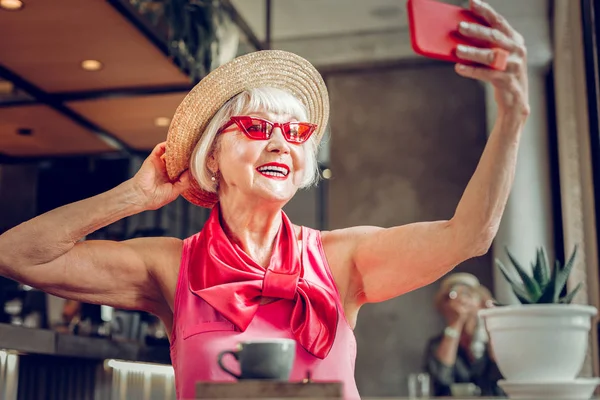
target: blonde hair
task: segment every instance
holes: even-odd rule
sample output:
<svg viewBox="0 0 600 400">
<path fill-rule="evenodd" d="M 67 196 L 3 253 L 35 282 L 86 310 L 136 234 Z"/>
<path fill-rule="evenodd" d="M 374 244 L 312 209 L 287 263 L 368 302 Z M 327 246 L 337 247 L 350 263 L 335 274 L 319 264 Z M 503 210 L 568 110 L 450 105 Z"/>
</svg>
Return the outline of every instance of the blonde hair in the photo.
<svg viewBox="0 0 600 400">
<path fill-rule="evenodd" d="M 217 193 L 217 184 L 211 180 L 213 174 L 208 167 L 208 157 L 218 150 L 219 140 L 217 133 L 220 128 L 229 121 L 232 116 L 245 114 L 262 110 L 274 113 L 290 115 L 300 121 L 307 121 L 308 117 L 306 109 L 302 103 L 290 93 L 281 89 L 270 87 L 262 87 L 247 90 L 235 96 L 226 103 L 215 113 L 195 147 L 190 159 L 190 172 L 200 187 L 207 192 Z M 318 146 L 315 134 L 305 144 L 305 173 L 299 188 L 307 188 L 317 183 L 320 176 L 317 158 Z"/>
</svg>

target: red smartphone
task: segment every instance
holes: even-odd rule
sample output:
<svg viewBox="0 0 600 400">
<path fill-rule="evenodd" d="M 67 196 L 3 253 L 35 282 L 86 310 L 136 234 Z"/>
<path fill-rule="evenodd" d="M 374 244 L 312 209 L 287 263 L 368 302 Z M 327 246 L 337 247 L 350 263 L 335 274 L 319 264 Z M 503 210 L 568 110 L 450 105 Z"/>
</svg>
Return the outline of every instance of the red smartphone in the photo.
<svg viewBox="0 0 600 400">
<path fill-rule="evenodd" d="M 416 53 L 427 57 L 451 62 L 483 66 L 476 63 L 469 63 L 457 57 L 455 52 L 457 45 L 462 44 L 474 46 L 491 48 L 497 52 L 495 63 L 490 68 L 501 70 L 505 70 L 508 54 L 506 50 L 492 47 L 481 42 L 466 38 L 458 33 L 458 26 L 461 21 L 471 22 L 487 26 L 490 26 L 467 9 L 435 0 L 408 0 L 406 5 L 410 30 L 411 46 Z"/>
</svg>

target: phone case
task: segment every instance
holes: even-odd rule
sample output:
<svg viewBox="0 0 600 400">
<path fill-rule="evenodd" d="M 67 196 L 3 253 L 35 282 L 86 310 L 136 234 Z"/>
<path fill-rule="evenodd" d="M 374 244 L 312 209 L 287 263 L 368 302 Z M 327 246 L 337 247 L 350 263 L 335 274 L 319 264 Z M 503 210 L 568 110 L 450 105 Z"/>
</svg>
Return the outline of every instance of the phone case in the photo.
<svg viewBox="0 0 600 400">
<path fill-rule="evenodd" d="M 468 9 L 434 0 L 408 0 L 406 4 L 410 30 L 411 46 L 416 53 L 427 57 L 457 63 L 470 64 L 456 56 L 455 51 L 458 44 L 472 45 L 491 48 L 496 52 L 495 63 L 489 67 L 500 70 L 505 70 L 508 54 L 506 50 L 492 47 L 461 36 L 458 32 L 458 26 L 461 21 L 476 23 L 488 26 L 485 22 L 478 18 Z M 473 65 L 483 66 L 481 64 L 469 63 Z"/>
</svg>

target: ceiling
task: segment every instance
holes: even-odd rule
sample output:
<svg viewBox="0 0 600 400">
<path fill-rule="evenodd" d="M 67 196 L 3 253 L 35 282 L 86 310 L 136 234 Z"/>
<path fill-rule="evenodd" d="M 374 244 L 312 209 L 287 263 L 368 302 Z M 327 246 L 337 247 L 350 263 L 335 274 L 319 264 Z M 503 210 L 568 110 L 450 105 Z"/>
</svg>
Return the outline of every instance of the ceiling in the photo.
<svg viewBox="0 0 600 400">
<path fill-rule="evenodd" d="M 105 1 L 73 0 L 27 0 L 25 8 L 20 12 L 0 12 L 0 23 L 3 39 L 0 39 L 0 52 L 3 66 L 18 73 L 24 79 L 47 92 L 65 92 L 99 90 L 129 87 L 169 85 L 181 85 L 187 83 L 187 77 L 182 73 L 128 21 L 113 7 Z M 81 61 L 89 59 L 101 60 L 104 65 L 101 70 L 93 73 L 83 70 L 80 66 Z"/>
<path fill-rule="evenodd" d="M 0 11 L 0 160 L 94 154 L 144 152 L 153 148 L 155 144 L 165 139 L 169 119 L 189 89 L 190 81 L 165 52 L 118 5 L 130 0 L 23 0 L 26 6 L 20 11 Z M 417 58 L 410 46 L 404 2 L 396 0 L 271 0 L 271 47 L 292 51 L 306 58 L 319 68 Z M 527 38 L 531 60 L 548 60 L 551 52 L 548 16 L 548 0 L 490 0 Z M 266 41 L 266 0 L 220 0 L 242 16 L 236 26 L 247 24 L 259 41 Z M 98 71 L 87 71 L 81 68 L 82 60 L 101 60 L 102 66 Z M 235 42 L 230 35 L 228 53 L 235 52 Z M 443 0 L 448 3 L 463 4 L 465 0 Z"/>
<path fill-rule="evenodd" d="M 19 11 L 0 11 L 0 74 L 5 80 L 0 82 L 0 153 L 5 156 L 20 157 L 95 154 L 127 150 L 134 151 L 146 151 L 165 138 L 167 130 L 163 119 L 171 117 L 189 87 L 189 78 L 135 26 L 107 1 L 55 0 L 25 0 L 25 7 Z M 91 59 L 103 62 L 99 71 L 86 71 L 81 66 L 82 61 Z M 159 127 L 155 123 L 158 118 L 163 118 Z"/>
<path fill-rule="evenodd" d="M 112 98 L 104 98 L 67 102 L 67 106 L 94 123 L 99 125 L 111 132 L 115 132 L 130 146 L 136 149 L 152 149 L 159 141 L 164 140 L 167 127 L 161 125 L 167 125 L 164 121 L 168 121 L 184 98 L 185 93 L 176 93 L 158 94 L 146 96 L 132 96 Z"/>
<path fill-rule="evenodd" d="M 108 144 L 99 139 L 87 129 L 73 122 L 48 106 L 32 104 L 15 107 L 0 108 L 0 141 L 3 150 L 6 154 L 22 156 L 55 155 L 107 152 L 113 150 Z"/>
</svg>

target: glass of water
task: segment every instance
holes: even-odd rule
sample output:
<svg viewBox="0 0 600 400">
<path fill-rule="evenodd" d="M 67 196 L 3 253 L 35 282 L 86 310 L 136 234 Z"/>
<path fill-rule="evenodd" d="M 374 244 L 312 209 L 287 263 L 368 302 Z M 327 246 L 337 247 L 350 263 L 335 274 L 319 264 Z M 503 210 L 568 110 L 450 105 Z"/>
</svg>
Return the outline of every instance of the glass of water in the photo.
<svg viewBox="0 0 600 400">
<path fill-rule="evenodd" d="M 408 394 L 409 398 L 413 399 L 418 398 L 429 398 L 431 390 L 430 379 L 429 374 L 425 373 L 411 373 L 408 377 Z"/>
</svg>

